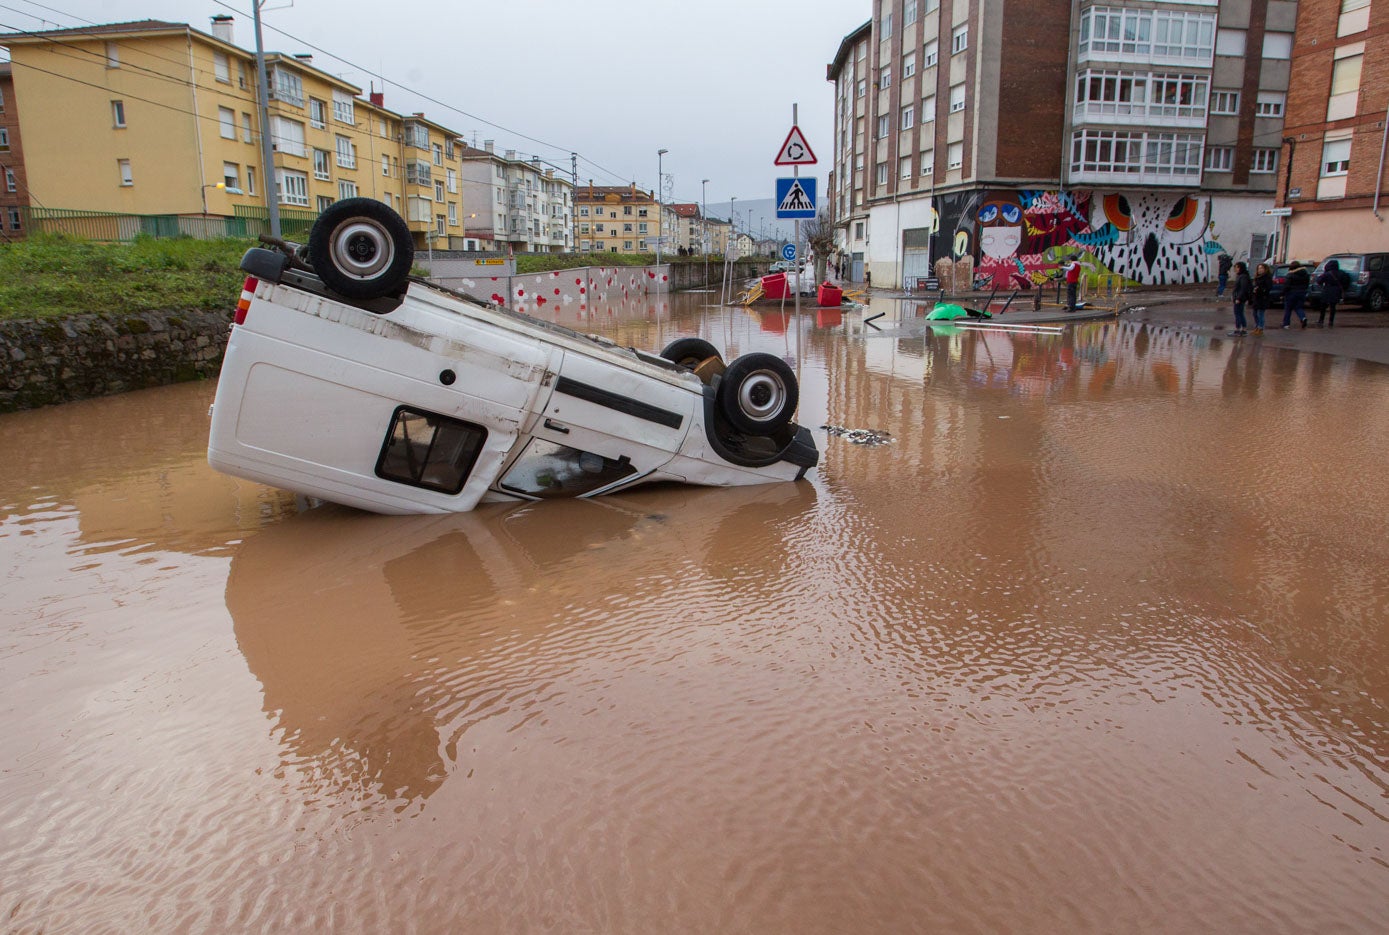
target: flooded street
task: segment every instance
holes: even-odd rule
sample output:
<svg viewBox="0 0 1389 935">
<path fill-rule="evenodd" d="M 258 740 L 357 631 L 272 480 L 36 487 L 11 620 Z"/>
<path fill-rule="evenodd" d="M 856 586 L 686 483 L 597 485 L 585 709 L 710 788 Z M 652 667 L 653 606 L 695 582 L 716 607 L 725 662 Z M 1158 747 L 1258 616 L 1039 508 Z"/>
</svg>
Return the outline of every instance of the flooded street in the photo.
<svg viewBox="0 0 1389 935">
<path fill-rule="evenodd" d="M 1389 909 L 1389 491 L 1389 368 L 1122 322 L 1076 324 L 1060 336 L 924 328 L 916 309 L 881 300 L 866 313 L 803 312 L 717 310 L 708 294 L 681 294 L 661 304 L 561 313 L 561 323 L 646 349 L 699 334 L 733 357 L 756 349 L 792 359 L 801 374 L 800 422 L 813 428 L 822 461 L 803 482 L 725 490 L 666 486 L 595 500 L 491 507 L 460 516 L 386 517 L 299 502 L 292 495 L 214 473 L 204 461 L 213 384 L 182 385 L 0 418 L 0 931 L 647 932 L 1378 932 Z M 890 432 L 891 444 L 863 447 L 819 428 L 825 424 Z"/>
</svg>

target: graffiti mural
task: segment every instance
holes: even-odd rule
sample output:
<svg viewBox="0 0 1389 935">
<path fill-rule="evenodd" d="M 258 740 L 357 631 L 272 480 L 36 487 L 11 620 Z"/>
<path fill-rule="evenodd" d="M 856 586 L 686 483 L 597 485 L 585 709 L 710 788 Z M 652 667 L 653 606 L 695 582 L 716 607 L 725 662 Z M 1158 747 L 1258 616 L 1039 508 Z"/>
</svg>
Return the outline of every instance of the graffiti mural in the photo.
<svg viewBox="0 0 1389 935">
<path fill-rule="evenodd" d="M 1070 256 L 1079 254 L 1088 273 L 1121 277 L 1124 281 L 1155 285 L 1200 282 L 1209 277 L 1209 256 L 1222 248 L 1208 236 L 1214 227 L 1211 203 L 1188 193 L 1015 190 L 1005 189 L 962 193 L 938 198 L 942 229 L 937 238 L 935 256 L 975 257 L 978 280 L 993 288 L 1026 289 L 1050 280 Z"/>
</svg>

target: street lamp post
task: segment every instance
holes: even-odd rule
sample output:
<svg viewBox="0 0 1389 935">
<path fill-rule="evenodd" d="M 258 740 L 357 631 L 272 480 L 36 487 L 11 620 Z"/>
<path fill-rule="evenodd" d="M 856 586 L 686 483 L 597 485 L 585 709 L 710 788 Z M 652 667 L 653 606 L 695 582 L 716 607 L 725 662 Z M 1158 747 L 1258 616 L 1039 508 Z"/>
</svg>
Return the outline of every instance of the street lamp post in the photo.
<svg viewBox="0 0 1389 935">
<path fill-rule="evenodd" d="M 661 188 L 663 171 L 662 166 L 663 156 L 669 151 L 663 148 L 658 150 L 658 172 L 656 192 L 658 209 L 657 226 L 658 231 L 656 257 L 656 265 L 660 267 L 662 259 L 663 224 L 664 220 Z"/>
<path fill-rule="evenodd" d="M 705 283 L 707 288 L 709 279 L 708 274 L 708 251 L 709 245 L 707 231 L 707 184 L 710 179 L 702 179 L 701 217 L 701 250 L 704 255 Z"/>
<path fill-rule="evenodd" d="M 731 256 L 736 236 L 736 222 L 737 216 L 734 207 L 736 200 L 736 196 L 731 196 L 730 201 L 730 228 L 728 242 L 725 251 L 725 256 Z"/>
</svg>

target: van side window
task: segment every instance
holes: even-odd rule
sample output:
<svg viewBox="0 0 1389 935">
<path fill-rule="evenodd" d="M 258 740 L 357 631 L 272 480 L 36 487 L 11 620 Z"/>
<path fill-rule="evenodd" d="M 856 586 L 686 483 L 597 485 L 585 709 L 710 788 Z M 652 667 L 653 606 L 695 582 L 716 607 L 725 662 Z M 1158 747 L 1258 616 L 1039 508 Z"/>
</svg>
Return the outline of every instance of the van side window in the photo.
<svg viewBox="0 0 1389 935">
<path fill-rule="evenodd" d="M 385 479 L 453 495 L 461 491 L 486 440 L 487 432 L 482 427 L 440 415 L 400 406 L 392 418 L 376 467 L 376 474 Z"/>
</svg>

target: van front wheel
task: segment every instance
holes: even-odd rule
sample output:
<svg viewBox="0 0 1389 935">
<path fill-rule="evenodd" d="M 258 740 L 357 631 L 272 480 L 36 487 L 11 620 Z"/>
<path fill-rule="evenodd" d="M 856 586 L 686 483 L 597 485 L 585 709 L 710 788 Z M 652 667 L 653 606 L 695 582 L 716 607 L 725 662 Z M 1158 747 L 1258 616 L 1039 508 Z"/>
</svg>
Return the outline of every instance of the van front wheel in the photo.
<svg viewBox="0 0 1389 935">
<path fill-rule="evenodd" d="M 798 385 L 792 369 L 778 357 L 765 353 L 750 353 L 735 359 L 727 368 L 718 386 L 718 404 L 727 421 L 737 430 L 748 435 L 763 436 L 773 435 L 789 423 L 798 404 Z"/>
</svg>

